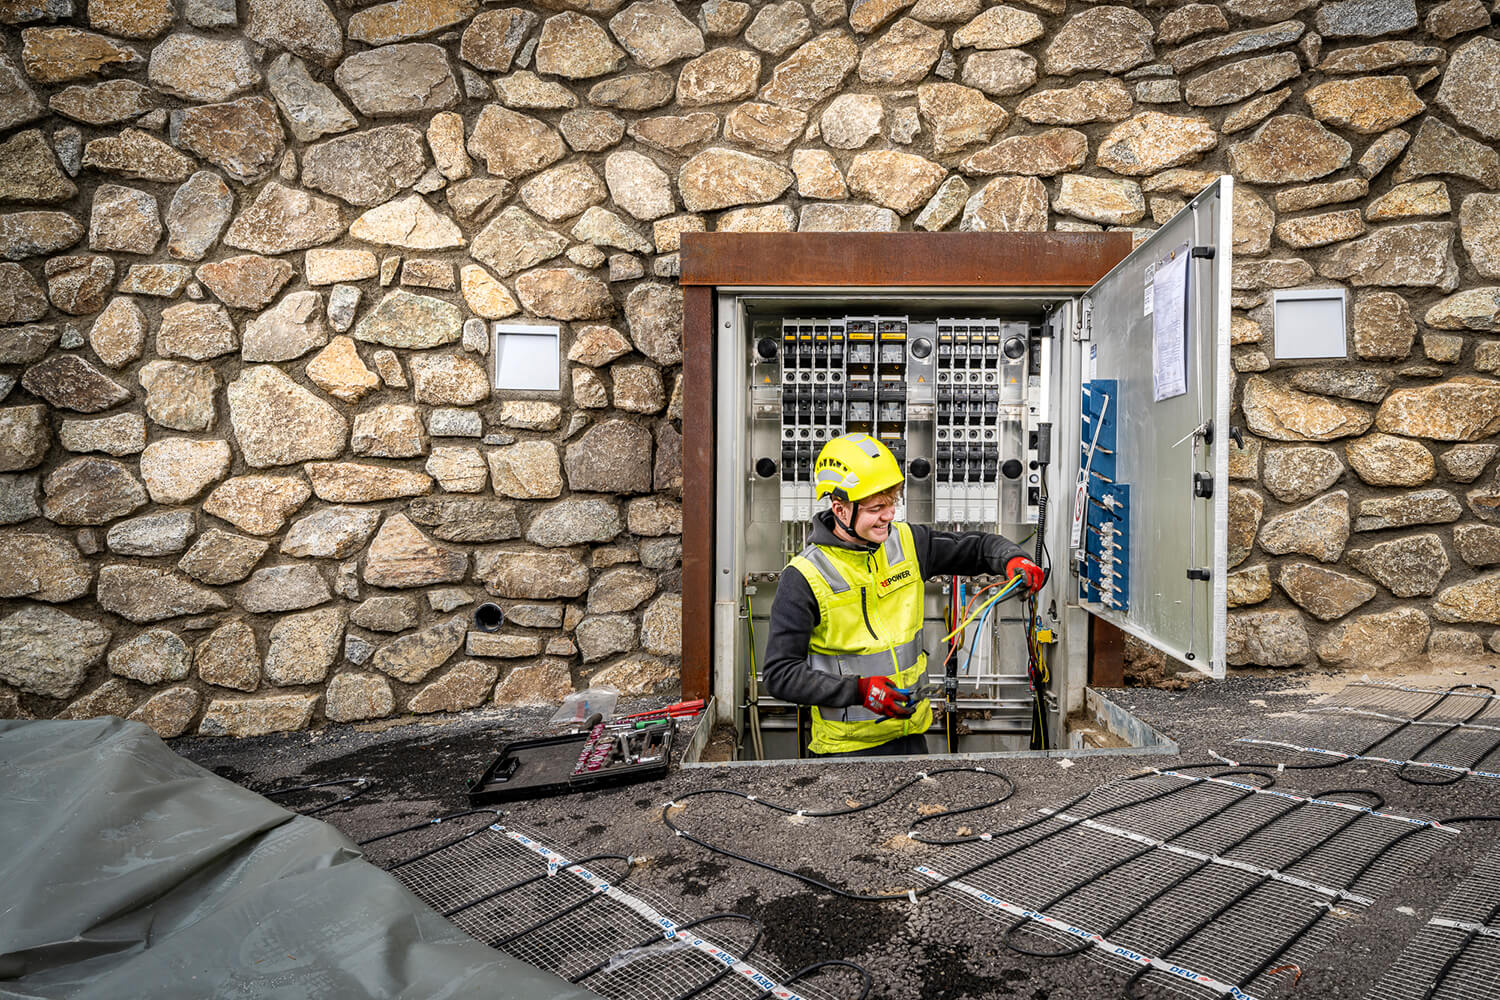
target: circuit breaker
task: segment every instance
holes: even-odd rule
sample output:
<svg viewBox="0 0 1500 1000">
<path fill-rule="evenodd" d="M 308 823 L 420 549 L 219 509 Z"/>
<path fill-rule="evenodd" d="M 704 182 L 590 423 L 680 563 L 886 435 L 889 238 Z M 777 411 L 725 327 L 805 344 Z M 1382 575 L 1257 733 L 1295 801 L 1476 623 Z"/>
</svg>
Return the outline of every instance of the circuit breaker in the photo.
<svg viewBox="0 0 1500 1000">
<path fill-rule="evenodd" d="M 1042 366 L 1052 353 L 1041 348 L 1050 328 L 1005 318 L 868 314 L 782 317 L 775 332 L 762 328 L 756 341 L 751 384 L 769 401 L 774 392 L 777 405 L 756 407 L 756 420 L 776 430 L 756 435 L 757 442 L 778 442 L 775 453 L 752 455 L 756 473 L 765 479 L 772 468 L 779 484 L 778 513 L 792 539 L 816 511 L 812 464 L 825 442 L 844 433 L 866 432 L 884 442 L 908 476 L 908 504 L 922 508 L 923 520 L 942 526 L 1000 530 L 1000 526 L 1035 523 L 1039 504 L 1036 427 L 1042 403 Z"/>
</svg>

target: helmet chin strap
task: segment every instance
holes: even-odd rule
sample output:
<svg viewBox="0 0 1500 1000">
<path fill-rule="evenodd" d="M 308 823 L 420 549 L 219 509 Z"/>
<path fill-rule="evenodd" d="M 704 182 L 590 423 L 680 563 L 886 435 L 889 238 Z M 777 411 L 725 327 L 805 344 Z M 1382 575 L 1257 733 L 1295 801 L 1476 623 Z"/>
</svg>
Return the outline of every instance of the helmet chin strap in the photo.
<svg viewBox="0 0 1500 1000">
<path fill-rule="evenodd" d="M 830 511 L 837 526 L 854 539 L 864 544 L 867 549 L 872 550 L 878 547 L 878 543 L 869 540 L 858 534 L 853 524 L 857 519 L 859 505 L 858 501 L 849 501 L 850 507 L 850 516 L 848 522 L 840 521 L 836 512 Z"/>
</svg>

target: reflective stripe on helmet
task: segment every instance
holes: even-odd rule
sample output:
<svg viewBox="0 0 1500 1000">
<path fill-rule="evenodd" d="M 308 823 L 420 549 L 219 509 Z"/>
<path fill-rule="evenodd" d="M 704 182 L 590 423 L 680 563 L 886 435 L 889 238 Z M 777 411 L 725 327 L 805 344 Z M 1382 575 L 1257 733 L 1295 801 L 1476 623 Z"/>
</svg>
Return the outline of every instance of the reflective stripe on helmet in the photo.
<svg viewBox="0 0 1500 1000">
<path fill-rule="evenodd" d="M 861 448 L 864 453 L 873 460 L 882 457 L 882 446 L 874 438 L 867 434 L 848 435 L 850 442 Z"/>
</svg>

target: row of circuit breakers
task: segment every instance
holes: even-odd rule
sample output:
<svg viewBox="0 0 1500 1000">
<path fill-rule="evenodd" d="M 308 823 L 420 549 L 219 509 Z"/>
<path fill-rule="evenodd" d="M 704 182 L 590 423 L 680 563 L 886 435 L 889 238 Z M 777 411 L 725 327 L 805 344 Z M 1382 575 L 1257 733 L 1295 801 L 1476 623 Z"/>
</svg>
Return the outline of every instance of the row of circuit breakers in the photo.
<svg viewBox="0 0 1500 1000">
<path fill-rule="evenodd" d="M 931 481 L 934 522 L 989 524 L 1035 520 L 1039 482 L 1034 462 L 1028 461 L 1037 445 L 1027 437 L 1028 373 L 1041 370 L 1040 337 L 1030 337 L 1027 323 L 993 319 L 943 319 L 912 322 L 906 317 L 851 317 L 782 320 L 780 345 L 767 336 L 756 343 L 759 383 L 779 375 L 781 386 L 781 452 L 779 465 L 763 457 L 755 469 L 760 476 L 781 475 L 782 521 L 806 521 L 814 511 L 813 463 L 824 442 L 846 432 L 866 432 L 885 442 L 913 482 Z"/>
</svg>

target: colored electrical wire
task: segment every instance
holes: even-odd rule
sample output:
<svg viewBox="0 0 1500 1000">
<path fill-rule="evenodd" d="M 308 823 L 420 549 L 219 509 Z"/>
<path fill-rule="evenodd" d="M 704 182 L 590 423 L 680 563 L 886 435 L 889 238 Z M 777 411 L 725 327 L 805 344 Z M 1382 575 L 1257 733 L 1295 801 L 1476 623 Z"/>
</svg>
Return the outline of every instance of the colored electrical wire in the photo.
<svg viewBox="0 0 1500 1000">
<path fill-rule="evenodd" d="M 968 675 L 970 663 L 974 655 L 979 637 L 983 631 L 983 624 L 995 606 L 992 602 L 986 606 L 976 625 L 963 666 L 963 672 Z"/>
<path fill-rule="evenodd" d="M 1018 574 L 1008 580 L 998 593 L 992 596 L 982 605 L 966 616 L 951 632 L 944 636 L 940 641 L 946 642 L 965 628 L 980 614 L 995 604 L 1007 598 L 1015 595 L 1025 584 L 1024 576 Z"/>
<path fill-rule="evenodd" d="M 756 760 L 765 760 L 758 704 L 759 696 L 753 606 L 751 598 L 747 592 L 746 597 L 747 620 L 749 636 L 749 680 L 747 704 L 750 719 L 751 741 Z"/>
<path fill-rule="evenodd" d="M 1032 729 L 1029 748 L 1033 750 L 1048 750 L 1050 741 L 1047 736 L 1046 716 L 1042 688 L 1051 681 L 1047 667 L 1044 646 L 1037 638 L 1038 593 L 1028 594 L 1025 627 L 1028 656 L 1028 678 L 1032 691 Z M 1043 571 L 1043 587 L 1051 575 L 1050 555 L 1045 545 L 1045 528 L 1047 519 L 1048 495 L 1046 484 L 1046 463 L 1042 463 L 1038 499 L 1038 520 L 1036 532 L 1035 562 Z"/>
</svg>

